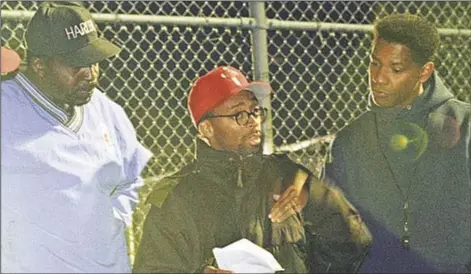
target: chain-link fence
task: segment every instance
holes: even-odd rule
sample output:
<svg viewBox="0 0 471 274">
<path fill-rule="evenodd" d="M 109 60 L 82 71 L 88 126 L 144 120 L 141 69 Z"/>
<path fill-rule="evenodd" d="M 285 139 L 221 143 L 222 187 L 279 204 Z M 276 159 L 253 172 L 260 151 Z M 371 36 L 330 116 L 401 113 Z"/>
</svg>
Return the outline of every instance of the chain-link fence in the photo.
<svg viewBox="0 0 471 274">
<path fill-rule="evenodd" d="M 135 127 L 141 141 L 155 153 L 151 168 L 146 173 L 147 184 L 143 191 L 144 196 L 156 180 L 155 176 L 173 172 L 193 159 L 195 131 L 186 109 L 186 98 L 191 82 L 197 77 L 218 65 L 227 64 L 241 69 L 251 78 L 270 80 L 275 92 L 271 105 L 272 117 L 265 128 L 275 149 L 289 151 L 292 157 L 318 172 L 321 166 L 326 145 L 334 134 L 366 109 L 368 92 L 367 81 L 368 56 L 371 42 L 371 23 L 380 16 L 394 12 L 407 12 L 420 14 L 438 26 L 442 35 L 442 44 L 437 63 L 438 71 L 451 91 L 464 101 L 471 102 L 471 2 L 417 1 L 372 2 L 368 1 L 266 2 L 200 2 L 91 1 L 82 3 L 91 10 L 104 36 L 122 47 L 122 52 L 117 56 L 101 64 L 102 74 L 100 85 L 103 91 L 125 108 Z M 28 21 L 39 2 L 1 1 L 2 17 L 1 35 L 2 44 L 17 50 L 23 57 L 25 53 L 22 38 Z M 128 234 L 131 260 L 141 235 L 140 227 L 147 209 L 142 203 L 135 214 L 134 225 Z"/>
</svg>

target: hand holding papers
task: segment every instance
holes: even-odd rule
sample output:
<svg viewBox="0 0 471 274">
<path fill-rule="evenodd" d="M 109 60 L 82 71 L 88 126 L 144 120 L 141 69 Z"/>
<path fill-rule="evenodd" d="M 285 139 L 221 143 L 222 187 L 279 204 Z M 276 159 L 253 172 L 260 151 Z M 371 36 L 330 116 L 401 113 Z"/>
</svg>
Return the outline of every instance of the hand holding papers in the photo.
<svg viewBox="0 0 471 274">
<path fill-rule="evenodd" d="M 246 239 L 242 239 L 222 248 L 213 248 L 213 253 L 218 264 L 218 268 L 230 270 L 236 273 L 273 273 L 284 270 L 270 252 L 258 246 Z"/>
</svg>

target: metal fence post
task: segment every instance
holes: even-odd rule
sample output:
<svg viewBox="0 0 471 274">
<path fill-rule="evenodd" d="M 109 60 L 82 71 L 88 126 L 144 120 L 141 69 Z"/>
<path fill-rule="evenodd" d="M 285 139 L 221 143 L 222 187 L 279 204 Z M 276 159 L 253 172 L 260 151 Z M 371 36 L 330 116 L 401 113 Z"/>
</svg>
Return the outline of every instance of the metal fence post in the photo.
<svg viewBox="0 0 471 274">
<path fill-rule="evenodd" d="M 267 31 L 268 23 L 265 11 L 265 3 L 261 0 L 256 2 L 250 2 L 250 14 L 255 20 L 255 25 L 252 29 L 252 51 L 254 64 L 253 64 L 255 80 L 261 80 L 259 81 L 269 82 L 268 52 L 267 39 Z M 264 134 L 263 152 L 266 154 L 271 154 L 274 150 L 273 135 L 272 116 L 270 96 L 263 98 L 261 105 L 267 108 L 267 118 L 262 127 Z"/>
</svg>

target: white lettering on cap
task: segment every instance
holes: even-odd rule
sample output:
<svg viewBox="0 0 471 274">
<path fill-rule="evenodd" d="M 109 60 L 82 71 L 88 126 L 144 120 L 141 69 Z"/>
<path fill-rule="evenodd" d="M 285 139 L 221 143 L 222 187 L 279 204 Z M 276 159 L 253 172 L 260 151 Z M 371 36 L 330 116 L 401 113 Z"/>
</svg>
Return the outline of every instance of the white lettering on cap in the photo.
<svg viewBox="0 0 471 274">
<path fill-rule="evenodd" d="M 75 39 L 79 36 L 77 35 L 83 36 L 88 34 L 92 32 L 96 32 L 96 29 L 94 24 L 92 20 L 90 19 L 88 20 L 79 24 L 73 25 L 69 27 L 64 29 L 68 40 Z"/>
<path fill-rule="evenodd" d="M 221 75 L 222 78 L 226 78 L 229 77 L 237 86 L 241 86 L 241 84 L 237 76 L 239 76 L 239 72 L 238 72 L 231 68 L 227 67 L 223 67 L 224 72 Z"/>
</svg>

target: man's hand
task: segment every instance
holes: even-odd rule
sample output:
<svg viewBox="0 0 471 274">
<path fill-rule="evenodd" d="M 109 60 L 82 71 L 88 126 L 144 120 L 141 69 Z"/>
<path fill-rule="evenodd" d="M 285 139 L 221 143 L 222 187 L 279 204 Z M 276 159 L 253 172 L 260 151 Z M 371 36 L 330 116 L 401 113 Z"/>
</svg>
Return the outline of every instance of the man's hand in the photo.
<svg viewBox="0 0 471 274">
<path fill-rule="evenodd" d="M 275 204 L 273 206 L 269 215 L 269 218 L 274 222 L 281 222 L 293 215 L 297 213 L 302 211 L 307 202 L 308 198 L 308 187 L 304 185 L 308 177 L 307 173 L 301 170 L 299 170 L 295 176 L 292 185 L 287 188 L 281 195 L 274 195 Z"/>
<path fill-rule="evenodd" d="M 225 270 L 213 267 L 214 266 L 206 266 L 204 270 L 204 273 L 224 273 L 226 274 L 233 273 L 233 272 L 229 270 Z"/>
</svg>

